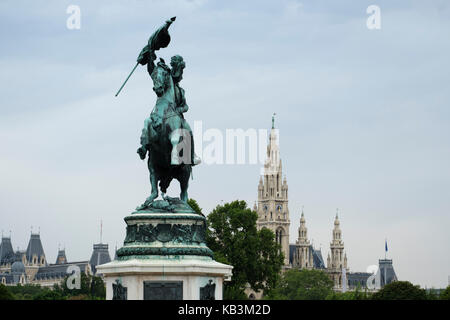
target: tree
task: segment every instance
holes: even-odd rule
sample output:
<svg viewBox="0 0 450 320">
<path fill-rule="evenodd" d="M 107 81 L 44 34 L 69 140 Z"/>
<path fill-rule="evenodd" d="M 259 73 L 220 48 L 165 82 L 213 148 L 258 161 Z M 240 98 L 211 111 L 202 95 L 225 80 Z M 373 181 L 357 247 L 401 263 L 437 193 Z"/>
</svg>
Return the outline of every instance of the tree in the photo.
<svg viewBox="0 0 450 320">
<path fill-rule="evenodd" d="M 13 300 L 15 299 L 14 296 L 9 289 L 5 285 L 1 284 L 0 285 L 0 300 Z"/>
<path fill-rule="evenodd" d="M 198 214 L 203 215 L 202 210 L 199 206 L 196 200 L 194 199 L 188 199 L 188 201 L 187 201 L 189 206 Z"/>
<path fill-rule="evenodd" d="M 23 285 L 19 284 L 18 285 L 9 287 L 9 289 L 14 296 L 15 296 L 17 300 L 31 300 L 36 296 L 41 293 L 42 289 L 40 285 L 31 284 L 27 284 Z"/>
<path fill-rule="evenodd" d="M 439 298 L 442 300 L 450 300 L 450 284 L 446 289 L 441 292 Z"/>
<path fill-rule="evenodd" d="M 334 292 L 334 291 L 328 296 L 327 296 L 326 300 L 366 300 L 370 299 L 370 297 L 366 290 L 362 292 L 361 287 L 359 283 L 358 285 L 354 291 L 340 292 Z"/>
<path fill-rule="evenodd" d="M 411 283 L 407 281 L 397 281 L 386 285 L 381 289 L 377 292 L 372 295 L 372 299 L 377 300 L 427 300 L 427 295 L 426 290 L 420 288 L 420 286 L 416 286 Z"/>
<path fill-rule="evenodd" d="M 106 289 L 105 284 L 101 277 L 96 276 L 92 276 L 91 281 L 91 285 L 90 292 L 91 298 L 96 299 L 106 299 Z"/>
<path fill-rule="evenodd" d="M 323 300 L 332 295 L 333 293 L 333 282 L 325 272 L 321 270 L 310 270 L 304 269 L 300 270 L 296 269 L 292 269 L 285 272 L 282 277 L 279 286 L 272 291 L 266 298 L 269 299 L 298 300 Z"/>
<path fill-rule="evenodd" d="M 229 264 L 233 266 L 233 275 L 231 281 L 225 283 L 224 290 L 224 299 L 242 299 L 246 298 L 244 291 L 247 284 L 255 291 L 261 290 L 269 291 L 276 286 L 284 257 L 280 250 L 280 246 L 275 242 L 275 237 L 272 231 L 267 229 L 257 230 L 256 223 L 258 217 L 256 213 L 247 207 L 246 201 L 236 201 L 217 206 L 207 217 L 207 245 L 214 253 L 215 260 L 224 263 Z"/>
<path fill-rule="evenodd" d="M 67 281 L 68 275 L 62 280 L 60 284 L 55 284 L 52 289 L 60 294 L 60 295 L 69 299 L 90 299 L 106 299 L 106 290 L 104 282 L 101 277 L 88 275 L 81 273 L 81 283 L 80 289 L 69 289 L 67 286 Z"/>
<path fill-rule="evenodd" d="M 60 292 L 46 288 L 42 288 L 42 289 L 37 295 L 33 296 L 33 300 L 64 300 L 64 298 L 61 294 Z"/>
</svg>

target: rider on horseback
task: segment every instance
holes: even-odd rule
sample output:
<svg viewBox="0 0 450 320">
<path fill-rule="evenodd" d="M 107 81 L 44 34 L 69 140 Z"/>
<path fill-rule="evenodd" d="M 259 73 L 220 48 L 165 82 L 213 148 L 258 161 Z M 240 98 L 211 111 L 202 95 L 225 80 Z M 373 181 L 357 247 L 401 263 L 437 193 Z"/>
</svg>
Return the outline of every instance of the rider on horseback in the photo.
<svg viewBox="0 0 450 320">
<path fill-rule="evenodd" d="M 172 57 L 170 62 L 171 68 L 166 65 L 164 60 L 161 58 L 157 65 L 163 68 L 169 72 L 173 80 L 175 101 L 174 111 L 179 115 L 182 120 L 180 129 L 186 130 L 189 132 L 191 147 L 190 146 L 191 154 L 191 165 L 194 166 L 200 163 L 201 161 L 199 157 L 195 155 L 194 148 L 194 141 L 192 131 L 188 123 L 184 118 L 183 113 L 187 112 L 189 108 L 186 102 L 184 89 L 179 86 L 179 82 L 182 80 L 183 70 L 185 67 L 185 63 L 183 59 L 179 54 Z M 154 60 L 156 60 L 156 56 L 155 52 L 146 46 L 142 51 L 138 58 L 138 62 L 143 65 L 147 64 L 147 70 L 154 83 L 157 83 Z M 162 121 L 163 115 L 159 115 L 154 113 L 151 120 L 154 127 L 158 127 Z M 162 93 L 160 87 L 156 86 L 153 89 L 159 97 Z"/>
</svg>

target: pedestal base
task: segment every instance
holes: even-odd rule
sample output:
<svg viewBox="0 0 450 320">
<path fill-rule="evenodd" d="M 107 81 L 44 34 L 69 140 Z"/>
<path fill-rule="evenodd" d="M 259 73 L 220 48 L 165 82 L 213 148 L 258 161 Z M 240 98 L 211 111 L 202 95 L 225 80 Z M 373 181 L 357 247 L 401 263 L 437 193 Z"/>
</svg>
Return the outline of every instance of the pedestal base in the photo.
<svg viewBox="0 0 450 320">
<path fill-rule="evenodd" d="M 170 208 L 153 207 L 143 210 L 139 210 L 124 218 L 127 225 L 124 246 L 117 251 L 117 260 L 96 267 L 99 274 L 103 274 L 106 281 L 107 291 L 106 299 L 129 300 L 171 300 L 175 299 L 194 300 L 222 299 L 223 281 L 231 278 L 233 267 L 213 261 L 213 253 L 206 245 L 206 217 L 196 213 L 182 201 L 171 199 Z"/>
<path fill-rule="evenodd" d="M 126 290 L 126 300 L 159 299 L 171 299 L 194 300 L 207 299 L 212 297 L 216 300 L 222 300 L 223 286 L 223 281 L 229 279 L 232 274 L 232 266 L 226 265 L 215 261 L 208 257 L 190 256 L 157 256 L 147 259 L 133 259 L 122 261 L 116 260 L 98 267 L 98 272 L 104 275 L 107 290 L 106 295 L 107 300 L 113 299 L 113 286 L 118 280 Z M 209 293 L 205 297 L 205 291 Z"/>
</svg>

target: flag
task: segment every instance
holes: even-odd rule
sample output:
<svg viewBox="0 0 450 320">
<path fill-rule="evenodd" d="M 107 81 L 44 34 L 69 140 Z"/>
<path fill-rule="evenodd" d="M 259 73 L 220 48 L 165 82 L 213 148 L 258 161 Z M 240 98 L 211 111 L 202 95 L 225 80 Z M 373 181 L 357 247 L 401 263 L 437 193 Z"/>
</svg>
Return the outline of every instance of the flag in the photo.
<svg viewBox="0 0 450 320">
<path fill-rule="evenodd" d="M 387 240 L 385 240 L 385 252 L 387 252 L 388 251 Z"/>
</svg>

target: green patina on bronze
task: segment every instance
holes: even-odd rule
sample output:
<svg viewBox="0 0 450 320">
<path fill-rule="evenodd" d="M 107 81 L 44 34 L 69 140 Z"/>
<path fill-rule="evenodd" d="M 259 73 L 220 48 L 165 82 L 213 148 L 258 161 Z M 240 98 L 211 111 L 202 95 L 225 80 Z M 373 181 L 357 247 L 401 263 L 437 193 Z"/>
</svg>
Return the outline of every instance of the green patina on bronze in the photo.
<svg viewBox="0 0 450 320">
<path fill-rule="evenodd" d="M 210 249 L 206 247 L 202 248 L 197 247 L 189 248 L 186 247 L 182 248 L 153 247 L 152 247 L 123 247 L 117 251 L 117 255 L 119 260 L 141 259 L 149 259 L 154 257 L 155 255 L 160 256 L 187 256 L 185 255 L 200 256 L 213 257 L 213 253 Z"/>
<path fill-rule="evenodd" d="M 131 215 L 124 218 L 127 224 L 126 235 L 123 247 L 117 251 L 118 260 L 127 260 L 131 257 L 162 256 L 184 255 L 213 257 L 213 253 L 206 245 L 206 217 L 196 214 L 187 214 L 167 213 L 154 215 L 138 214 Z"/>
<path fill-rule="evenodd" d="M 206 229 L 204 224 L 199 225 L 195 224 L 155 224 L 157 225 L 149 224 L 135 224 L 127 226 L 127 232 L 124 244 L 130 244 L 134 242 L 140 242 L 151 243 L 157 241 L 164 242 L 169 242 L 188 244 L 196 243 L 198 244 L 205 243 L 205 239 Z"/>
<path fill-rule="evenodd" d="M 156 51 L 169 45 L 171 39 L 168 30 L 171 24 L 175 21 L 175 17 L 168 20 L 154 32 L 138 56 L 136 65 L 116 95 L 117 96 L 131 75 L 139 64 L 146 66 L 153 83 L 153 90 L 157 96 L 155 105 L 149 116 L 145 121 L 140 140 L 140 145 L 137 152 L 143 161 L 146 157 L 150 174 L 151 194 L 130 216 L 125 217 L 127 228 L 126 236 L 123 247 L 117 251 L 118 260 L 125 260 L 137 258 L 144 259 L 159 256 L 166 258 L 172 256 L 185 256 L 212 257 L 213 253 L 206 245 L 206 218 L 202 215 L 198 214 L 187 204 L 188 196 L 187 192 L 189 179 L 192 173 L 192 167 L 200 162 L 194 151 L 194 141 L 192 131 L 183 114 L 188 111 L 184 90 L 180 85 L 186 63 L 180 55 L 173 56 L 168 65 L 161 57 L 156 64 Z M 166 196 L 167 189 L 173 179 L 179 180 L 181 191 L 179 199 Z M 160 189 L 162 196 L 162 200 L 156 200 Z"/>
<path fill-rule="evenodd" d="M 156 103 L 149 117 L 145 119 L 140 140 L 140 146 L 137 151 L 141 160 L 148 158 L 147 163 L 150 174 L 151 194 L 142 205 L 138 206 L 136 210 L 164 210 L 168 212 L 174 212 L 180 205 L 177 201 L 182 201 L 187 207 L 188 193 L 188 185 L 192 172 L 192 167 L 200 163 L 200 159 L 195 154 L 193 133 L 183 114 L 188 111 L 189 107 L 186 102 L 185 91 L 180 85 L 186 64 L 182 56 L 178 55 L 171 57 L 169 66 L 162 58 L 155 64 L 157 57 L 155 51 L 168 46 L 171 40 L 169 28 L 176 18 L 172 17 L 153 33 L 139 55 L 135 66 L 115 96 L 120 93 L 123 87 L 139 64 L 146 66 L 153 83 L 153 90 L 157 97 Z M 168 188 L 173 178 L 179 181 L 181 190 L 179 199 L 165 197 Z M 158 196 L 158 184 L 164 200 L 154 201 Z"/>
<path fill-rule="evenodd" d="M 136 211 L 132 214 L 151 213 L 190 213 L 197 214 L 186 202 L 182 201 L 178 198 L 164 197 L 164 200 L 154 200 L 144 208 L 138 207 Z"/>
<path fill-rule="evenodd" d="M 142 213 L 152 213 L 154 212 L 150 212 L 146 211 L 148 212 L 135 212 L 130 216 L 128 216 L 124 218 L 125 222 L 131 221 L 150 220 L 148 219 L 155 220 L 175 220 L 173 219 L 180 220 L 186 219 L 190 220 L 205 221 L 206 223 L 206 217 L 195 214 L 197 215 L 185 215 L 181 214 L 171 215 L 166 214 L 156 215 L 142 215 Z M 139 216 L 134 214 L 139 213 Z"/>
</svg>

